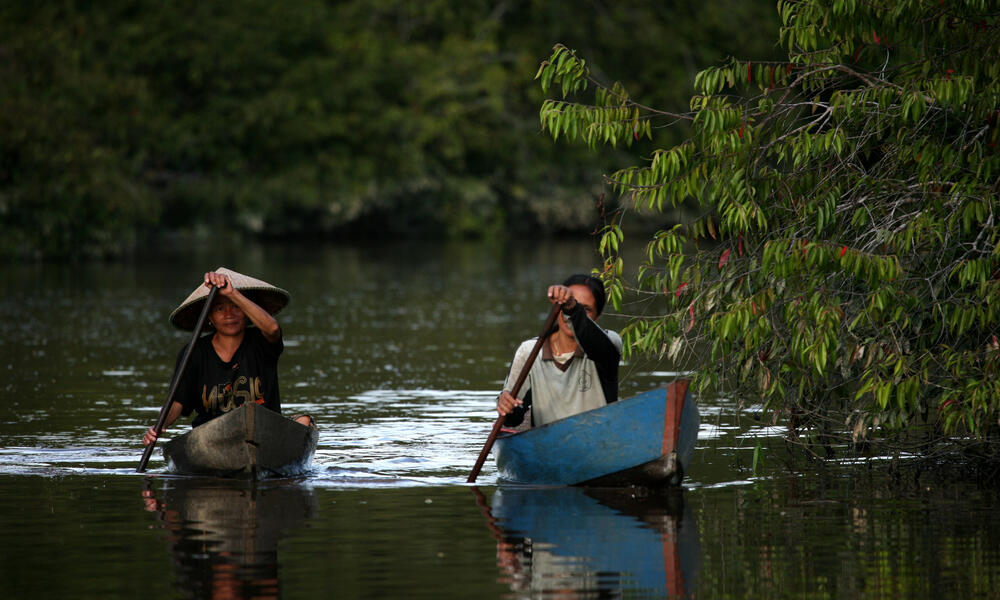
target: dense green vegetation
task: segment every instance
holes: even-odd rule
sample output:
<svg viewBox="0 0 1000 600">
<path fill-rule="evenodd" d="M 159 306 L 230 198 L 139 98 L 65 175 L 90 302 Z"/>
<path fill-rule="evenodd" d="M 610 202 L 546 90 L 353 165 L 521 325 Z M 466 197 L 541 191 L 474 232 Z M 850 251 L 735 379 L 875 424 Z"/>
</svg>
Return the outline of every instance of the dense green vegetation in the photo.
<svg viewBox="0 0 1000 600">
<path fill-rule="evenodd" d="M 0 255 L 67 257 L 112 255 L 128 250 L 140 238 L 162 231 L 234 231 L 273 236 L 385 235 L 480 236 L 505 231 L 591 231 L 596 223 L 594 206 L 603 189 L 599 173 L 627 164 L 623 155 L 596 156 L 573 145 L 553 145 L 540 134 L 535 109 L 543 97 L 532 81 L 538 58 L 559 39 L 585 52 L 611 73 L 634 70 L 643 80 L 628 83 L 660 103 L 681 105 L 690 92 L 696 65 L 715 64 L 738 50 L 760 55 L 775 51 L 773 40 L 756 34 L 777 22 L 772 3 L 711 0 L 629 6 L 611 2 L 573 6 L 539 0 L 406 3 L 400 0 L 269 2 L 144 2 L 135 0 L 30 2 L 15 0 L 0 7 Z"/>
<path fill-rule="evenodd" d="M 623 334 L 631 351 L 669 357 L 696 366 L 700 386 L 717 386 L 742 400 L 761 399 L 773 418 L 784 418 L 791 438 L 832 451 L 837 442 L 860 444 L 876 439 L 927 452 L 959 438 L 996 459 L 1000 413 L 1000 228 L 996 222 L 1000 201 L 1000 10 L 986 0 L 779 1 L 782 25 L 775 36 L 788 55 L 781 61 L 735 59 L 700 71 L 688 111 L 656 111 L 627 85 L 602 83 L 580 54 L 559 45 L 538 72 L 543 88 L 559 94 L 542 105 L 543 126 L 553 135 L 615 146 L 651 134 L 657 127 L 683 125 L 688 137 L 607 178 L 631 208 L 609 219 L 602 242 L 612 299 L 619 308 L 631 289 L 640 298 L 624 308 L 636 316 Z M 619 256 L 635 211 L 664 211 L 683 204 L 697 206 L 695 218 L 652 235 L 634 281 Z"/>
</svg>

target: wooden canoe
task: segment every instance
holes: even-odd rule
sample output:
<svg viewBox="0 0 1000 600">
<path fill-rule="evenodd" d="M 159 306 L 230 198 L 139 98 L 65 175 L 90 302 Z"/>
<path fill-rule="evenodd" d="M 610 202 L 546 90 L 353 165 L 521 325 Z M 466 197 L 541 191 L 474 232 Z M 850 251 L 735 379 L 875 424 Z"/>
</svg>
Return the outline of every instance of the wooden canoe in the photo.
<svg viewBox="0 0 1000 600">
<path fill-rule="evenodd" d="M 250 401 L 235 409 L 167 442 L 163 447 L 163 454 L 171 471 L 184 474 L 259 479 L 274 477 L 290 477 L 300 475 L 308 470 L 317 445 L 318 432 L 315 426 L 306 426 Z"/>
<path fill-rule="evenodd" d="M 632 485 L 648 487 L 679 485 L 691 461 L 699 427 L 699 412 L 688 391 L 688 380 L 676 380 L 667 387 L 656 389 L 592 410 L 521 432 L 498 436 L 495 447 L 497 468 L 501 482 L 537 485 L 573 485 L 615 487 Z"/>
</svg>

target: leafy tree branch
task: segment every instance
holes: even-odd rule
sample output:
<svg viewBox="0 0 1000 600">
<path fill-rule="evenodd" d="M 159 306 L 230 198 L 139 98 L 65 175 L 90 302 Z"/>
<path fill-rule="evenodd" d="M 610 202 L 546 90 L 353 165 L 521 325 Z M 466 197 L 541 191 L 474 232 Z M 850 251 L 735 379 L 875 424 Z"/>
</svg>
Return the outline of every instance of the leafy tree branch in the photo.
<svg viewBox="0 0 1000 600">
<path fill-rule="evenodd" d="M 984 0 L 871 2 L 779 1 L 779 43 L 789 52 L 785 62 L 730 59 L 697 73 L 688 113 L 655 110 L 633 99 L 620 83 L 599 83 L 577 53 L 559 44 L 537 72 L 543 91 L 559 90 L 563 98 L 545 100 L 540 111 L 542 126 L 551 136 L 580 140 L 593 147 L 630 145 L 661 127 L 689 127 L 683 140 L 605 178 L 631 211 L 632 221 L 622 216 L 603 231 L 604 276 L 616 308 L 633 315 L 623 334 L 629 352 L 669 358 L 697 370 L 697 385 L 722 390 L 743 401 L 761 401 L 774 418 L 785 418 L 791 439 L 824 446 L 877 439 L 927 450 L 949 441 L 983 445 L 995 457 L 1000 426 L 1000 231 L 996 226 L 1000 172 L 1000 12 Z M 649 236 L 642 263 L 626 270 L 620 251 L 632 222 L 682 206 L 695 206 L 691 218 Z"/>
</svg>

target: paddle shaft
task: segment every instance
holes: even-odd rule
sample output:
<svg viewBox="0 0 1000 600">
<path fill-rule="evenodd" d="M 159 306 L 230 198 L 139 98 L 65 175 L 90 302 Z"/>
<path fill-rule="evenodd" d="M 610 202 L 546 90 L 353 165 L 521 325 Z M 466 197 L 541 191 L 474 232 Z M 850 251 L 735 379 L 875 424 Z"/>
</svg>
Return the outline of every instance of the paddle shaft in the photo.
<svg viewBox="0 0 1000 600">
<path fill-rule="evenodd" d="M 529 355 L 515 383 L 510 392 L 512 396 L 516 398 L 523 384 L 526 380 L 532 366 L 543 344 L 554 328 L 557 316 L 563 305 L 555 304 L 547 318 L 543 329 Z M 496 420 L 488 437 L 467 480 L 467 483 L 474 483 L 501 429 L 506 416 L 501 414 Z"/>
<path fill-rule="evenodd" d="M 161 435 L 178 386 L 202 329 L 218 288 L 213 285 L 210 289 L 201 312 L 195 325 L 193 334 L 170 385 L 166 401 L 160 411 L 155 427 L 157 436 Z M 145 449 L 136 472 L 144 472 L 155 445 L 155 438 Z"/>
</svg>

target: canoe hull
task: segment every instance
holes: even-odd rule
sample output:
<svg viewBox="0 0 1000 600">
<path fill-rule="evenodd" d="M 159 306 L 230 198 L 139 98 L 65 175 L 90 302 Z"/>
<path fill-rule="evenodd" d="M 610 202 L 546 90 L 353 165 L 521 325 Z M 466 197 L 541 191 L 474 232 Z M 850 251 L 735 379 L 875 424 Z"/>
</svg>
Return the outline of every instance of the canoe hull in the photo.
<svg viewBox="0 0 1000 600">
<path fill-rule="evenodd" d="M 186 433 L 171 440 L 164 445 L 163 454 L 171 471 L 184 474 L 259 479 L 274 477 L 289 477 L 304 474 L 309 468 L 318 442 L 318 432 L 315 426 L 305 426 L 270 410 L 249 402 L 234 410 L 199 426 Z"/>
<path fill-rule="evenodd" d="M 632 485 L 651 487 L 679 485 L 692 458 L 699 424 L 699 416 L 696 404 L 687 391 L 687 380 L 677 380 L 667 387 L 652 390 L 624 400 L 516 434 L 498 437 L 495 447 L 497 467 L 501 481 L 535 485 L 575 485 L 616 487 Z"/>
</svg>

